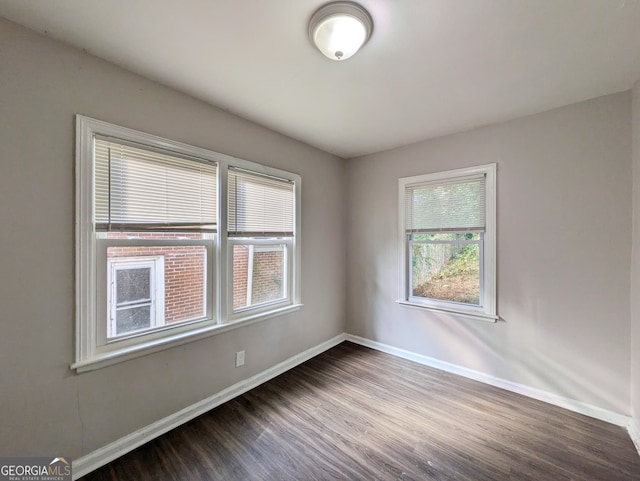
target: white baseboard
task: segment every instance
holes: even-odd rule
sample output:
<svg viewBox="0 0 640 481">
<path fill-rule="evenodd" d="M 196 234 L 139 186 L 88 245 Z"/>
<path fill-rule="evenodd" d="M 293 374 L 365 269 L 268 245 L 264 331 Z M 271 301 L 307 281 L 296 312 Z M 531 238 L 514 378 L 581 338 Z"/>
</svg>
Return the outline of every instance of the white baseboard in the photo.
<svg viewBox="0 0 640 481">
<path fill-rule="evenodd" d="M 628 429 L 629 434 L 640 456 L 640 420 L 636 420 L 632 418 L 629 424 Z"/>
<path fill-rule="evenodd" d="M 509 381 L 480 372 L 409 351 L 346 333 L 346 340 L 431 367 L 478 381 L 520 394 L 567 409 L 571 411 L 627 428 L 631 425 L 631 418 L 587 403 L 566 398 L 546 391 Z"/>
<path fill-rule="evenodd" d="M 140 429 L 109 444 L 73 461 L 73 480 L 77 479 L 121 456 L 149 441 L 246 392 L 339 344 L 347 339 L 344 333 L 292 357 L 262 372 L 235 384 L 205 399 Z"/>
</svg>

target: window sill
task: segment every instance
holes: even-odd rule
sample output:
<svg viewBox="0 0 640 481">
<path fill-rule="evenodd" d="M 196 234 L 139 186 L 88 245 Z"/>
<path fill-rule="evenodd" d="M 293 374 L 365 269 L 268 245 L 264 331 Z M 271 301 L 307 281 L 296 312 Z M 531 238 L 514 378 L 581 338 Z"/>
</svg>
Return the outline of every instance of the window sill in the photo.
<svg viewBox="0 0 640 481">
<path fill-rule="evenodd" d="M 217 324 L 145 342 L 135 345 L 105 353 L 97 354 L 87 359 L 73 363 L 70 368 L 78 373 L 95 370 L 108 366 L 192 342 L 243 327 L 275 317 L 299 310 L 304 305 L 300 304 L 294 304 L 267 312 L 251 315 L 222 324 Z"/>
<path fill-rule="evenodd" d="M 429 305 L 421 304 L 405 300 L 397 300 L 396 302 L 400 305 L 407 307 L 444 313 L 454 314 L 456 315 L 486 322 L 494 323 L 498 320 L 499 316 L 480 312 L 460 309 L 441 307 L 437 307 Z"/>
</svg>

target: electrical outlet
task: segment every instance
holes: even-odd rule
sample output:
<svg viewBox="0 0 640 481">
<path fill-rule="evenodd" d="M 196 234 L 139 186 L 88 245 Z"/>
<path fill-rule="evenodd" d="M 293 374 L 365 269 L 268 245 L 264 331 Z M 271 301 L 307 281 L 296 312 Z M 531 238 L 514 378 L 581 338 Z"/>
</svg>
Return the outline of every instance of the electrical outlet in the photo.
<svg viewBox="0 0 640 481">
<path fill-rule="evenodd" d="M 243 350 L 241 351 L 236 352 L 235 365 L 237 367 L 243 366 L 245 363 L 245 351 Z"/>
</svg>

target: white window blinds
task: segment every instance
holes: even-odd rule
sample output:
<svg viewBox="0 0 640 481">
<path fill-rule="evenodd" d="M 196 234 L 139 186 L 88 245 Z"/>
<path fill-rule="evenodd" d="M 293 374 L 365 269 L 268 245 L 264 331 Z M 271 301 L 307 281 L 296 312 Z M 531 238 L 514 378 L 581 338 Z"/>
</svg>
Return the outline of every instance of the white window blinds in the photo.
<svg viewBox="0 0 640 481">
<path fill-rule="evenodd" d="M 172 154 L 121 143 L 112 139 L 96 137 L 94 144 L 95 166 L 95 221 L 97 230 L 178 230 L 215 231 L 217 223 L 216 190 L 217 167 L 215 163 L 184 158 Z"/>
<path fill-rule="evenodd" d="M 408 233 L 448 231 L 485 231 L 485 175 L 436 182 L 432 182 L 410 185 L 405 187 L 405 228 Z"/>
<path fill-rule="evenodd" d="M 233 237 L 291 237 L 294 233 L 294 183 L 290 180 L 263 175 L 236 168 L 228 168 L 228 236 Z"/>
</svg>

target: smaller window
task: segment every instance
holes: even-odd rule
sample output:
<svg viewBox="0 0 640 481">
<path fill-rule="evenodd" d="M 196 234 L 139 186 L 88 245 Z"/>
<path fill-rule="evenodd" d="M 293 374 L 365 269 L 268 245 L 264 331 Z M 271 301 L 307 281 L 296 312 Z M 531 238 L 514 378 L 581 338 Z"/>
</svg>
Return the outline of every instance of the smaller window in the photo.
<svg viewBox="0 0 640 481">
<path fill-rule="evenodd" d="M 401 291 L 401 303 L 433 309 L 460 313 L 492 320 L 496 320 L 495 281 L 495 163 L 484 166 L 405 178 L 400 179 Z"/>
<path fill-rule="evenodd" d="M 227 232 L 231 278 L 230 307 L 230 316 L 240 317 L 255 312 L 291 304 L 293 300 L 292 279 L 294 275 L 293 262 L 293 251 L 295 243 L 295 184 L 292 180 L 263 174 L 243 169 L 230 167 L 228 173 L 228 215 Z"/>
<path fill-rule="evenodd" d="M 109 319 L 107 325 L 107 338 L 111 339 L 136 333 L 164 325 L 164 259 L 162 255 L 152 257 L 114 258 L 108 259 L 108 303 Z"/>
</svg>

